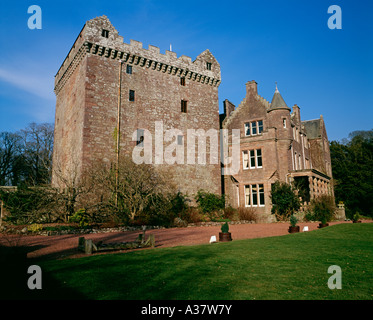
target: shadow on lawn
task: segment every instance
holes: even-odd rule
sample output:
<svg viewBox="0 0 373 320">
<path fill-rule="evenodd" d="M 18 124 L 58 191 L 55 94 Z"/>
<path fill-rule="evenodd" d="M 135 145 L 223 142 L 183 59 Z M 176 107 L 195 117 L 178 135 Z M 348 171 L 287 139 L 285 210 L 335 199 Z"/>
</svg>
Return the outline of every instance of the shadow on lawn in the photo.
<svg viewBox="0 0 373 320">
<path fill-rule="evenodd" d="M 31 247 L 19 246 L 0 246 L 0 300 L 58 300 L 62 299 L 66 300 L 85 299 L 85 297 L 78 293 L 70 289 L 64 288 L 62 284 L 55 280 L 51 274 L 48 274 L 42 271 L 42 289 L 29 289 L 28 284 L 28 280 L 34 273 L 28 273 L 28 268 L 32 265 L 39 265 L 36 259 L 27 259 L 27 254 Z"/>
</svg>

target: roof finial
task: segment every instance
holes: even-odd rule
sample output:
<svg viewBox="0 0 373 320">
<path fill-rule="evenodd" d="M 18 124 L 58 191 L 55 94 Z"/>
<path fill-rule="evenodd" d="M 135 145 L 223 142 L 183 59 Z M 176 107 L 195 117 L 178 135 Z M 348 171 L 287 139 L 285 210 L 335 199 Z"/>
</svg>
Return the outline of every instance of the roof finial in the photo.
<svg viewBox="0 0 373 320">
<path fill-rule="evenodd" d="M 279 91 L 277 87 L 277 81 L 274 83 L 276 84 L 276 88 L 275 93 L 279 93 Z"/>
</svg>

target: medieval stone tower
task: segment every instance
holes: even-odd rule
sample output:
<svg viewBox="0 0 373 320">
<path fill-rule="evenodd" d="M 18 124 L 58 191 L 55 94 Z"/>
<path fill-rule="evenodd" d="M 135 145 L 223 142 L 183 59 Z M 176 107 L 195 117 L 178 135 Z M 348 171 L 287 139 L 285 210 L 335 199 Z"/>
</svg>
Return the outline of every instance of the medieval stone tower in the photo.
<svg viewBox="0 0 373 320">
<path fill-rule="evenodd" d="M 141 42 L 131 40 L 129 44 L 126 44 L 105 15 L 86 22 L 55 77 L 56 108 L 53 163 L 62 176 L 79 176 L 87 166 L 97 160 L 113 163 L 116 157 L 115 140 L 118 118 L 118 110 L 120 110 L 120 153 L 131 155 L 133 148 L 141 143 L 145 132 L 150 133 L 153 141 L 151 163 L 155 164 L 154 156 L 159 150 L 155 146 L 155 129 L 163 131 L 177 129 L 178 134 L 174 137 L 174 143 L 183 146 L 186 150 L 186 140 L 187 129 L 201 129 L 206 132 L 211 129 L 219 131 L 219 115 L 218 88 L 221 81 L 220 66 L 209 50 L 204 51 L 193 61 L 189 56 L 178 56 L 170 50 L 161 55 L 159 48 L 150 45 L 148 49 L 144 49 Z M 212 163 L 207 160 L 205 164 L 201 164 L 196 160 L 194 164 L 187 163 L 185 151 L 185 160 L 174 164 L 164 163 L 169 169 L 180 191 L 191 196 L 200 189 L 221 194 L 220 158 Z M 58 186 L 60 178 L 54 173 L 51 184 Z M 209 154 L 207 147 L 207 158 Z"/>
</svg>

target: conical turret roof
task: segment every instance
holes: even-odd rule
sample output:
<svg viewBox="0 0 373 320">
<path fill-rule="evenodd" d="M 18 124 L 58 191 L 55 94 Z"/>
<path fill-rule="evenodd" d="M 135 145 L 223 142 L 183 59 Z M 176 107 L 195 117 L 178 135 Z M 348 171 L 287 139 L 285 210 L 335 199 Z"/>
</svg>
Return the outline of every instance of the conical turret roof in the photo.
<svg viewBox="0 0 373 320">
<path fill-rule="evenodd" d="M 277 87 L 277 83 L 276 85 L 276 89 L 270 106 L 270 110 L 281 109 L 286 109 L 291 110 L 287 105 L 281 95 Z"/>
</svg>

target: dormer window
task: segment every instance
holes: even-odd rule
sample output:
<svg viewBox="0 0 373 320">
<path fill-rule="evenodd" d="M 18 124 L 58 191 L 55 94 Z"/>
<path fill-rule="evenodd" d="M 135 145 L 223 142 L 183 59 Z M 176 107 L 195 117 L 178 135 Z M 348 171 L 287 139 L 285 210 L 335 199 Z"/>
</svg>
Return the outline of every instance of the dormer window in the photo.
<svg viewBox="0 0 373 320">
<path fill-rule="evenodd" d="M 212 64 L 213 63 L 207 62 L 206 65 L 207 70 L 211 70 Z"/>
<path fill-rule="evenodd" d="M 102 31 L 102 37 L 108 38 L 109 34 L 109 31 L 104 29 Z"/>
</svg>

